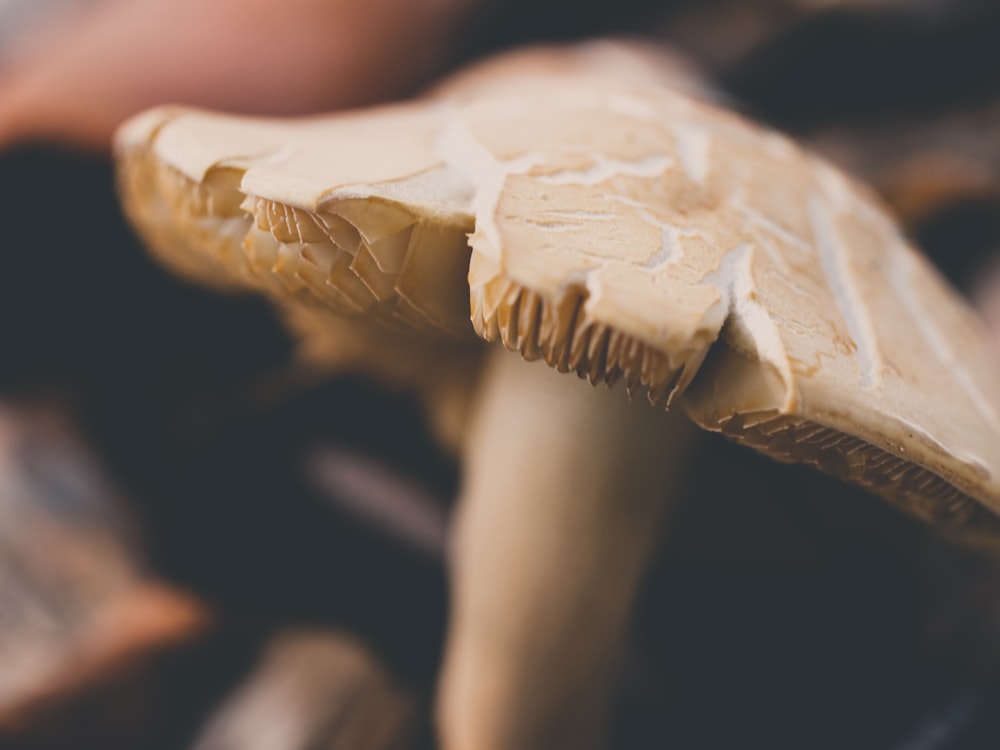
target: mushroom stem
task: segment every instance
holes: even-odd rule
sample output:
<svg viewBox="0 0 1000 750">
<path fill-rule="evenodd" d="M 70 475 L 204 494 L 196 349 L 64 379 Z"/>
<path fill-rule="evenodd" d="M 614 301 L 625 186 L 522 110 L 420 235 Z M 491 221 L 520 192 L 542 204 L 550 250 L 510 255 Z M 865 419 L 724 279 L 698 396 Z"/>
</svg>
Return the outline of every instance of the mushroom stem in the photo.
<svg viewBox="0 0 1000 750">
<path fill-rule="evenodd" d="M 620 390 L 597 389 L 499 350 L 487 367 L 464 443 L 464 483 L 453 551 L 453 610 L 439 706 L 442 746 L 448 750 L 583 750 L 602 746 L 608 700 L 621 643 L 641 574 L 655 542 L 683 458 L 687 423 L 677 415 L 667 416 L 637 399 L 631 404 Z"/>
</svg>

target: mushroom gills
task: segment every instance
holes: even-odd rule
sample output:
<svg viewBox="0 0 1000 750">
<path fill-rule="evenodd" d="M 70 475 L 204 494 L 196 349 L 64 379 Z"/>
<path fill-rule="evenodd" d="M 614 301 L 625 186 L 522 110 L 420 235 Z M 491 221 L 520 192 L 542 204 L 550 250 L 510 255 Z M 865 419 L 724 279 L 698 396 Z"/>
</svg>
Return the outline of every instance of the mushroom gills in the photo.
<svg viewBox="0 0 1000 750">
<path fill-rule="evenodd" d="M 170 109 L 164 113 L 165 121 L 142 133 L 145 148 L 127 148 L 119 171 L 126 208 L 159 259 L 182 275 L 223 289 L 257 289 L 286 305 L 290 297 L 303 306 L 340 315 L 362 315 L 380 325 L 403 334 L 417 332 L 432 339 L 470 340 L 466 278 L 470 252 L 465 236 L 472 229 L 471 218 L 464 222 L 423 215 L 406 205 L 375 199 L 334 200 L 319 208 L 304 208 L 249 193 L 243 185 L 246 169 L 225 165 L 212 165 L 198 181 L 160 157 L 152 141 L 174 112 Z"/>
</svg>

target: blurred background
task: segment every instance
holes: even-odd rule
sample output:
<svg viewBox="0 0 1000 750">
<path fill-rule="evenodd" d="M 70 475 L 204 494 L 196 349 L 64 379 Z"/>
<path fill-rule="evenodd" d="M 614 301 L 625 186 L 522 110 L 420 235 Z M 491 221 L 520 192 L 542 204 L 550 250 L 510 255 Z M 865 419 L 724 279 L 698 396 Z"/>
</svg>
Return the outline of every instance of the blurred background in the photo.
<svg viewBox="0 0 1000 750">
<path fill-rule="evenodd" d="M 980 0 L 329 0 L 0 0 L 0 696 L 0 748 L 259 750 L 434 748 L 430 709 L 448 610 L 444 546 L 459 477 L 453 458 L 438 446 L 409 395 L 346 372 L 333 376 L 297 361 L 292 343 L 264 302 L 223 297 L 175 281 L 149 261 L 120 216 L 108 154 L 112 130 L 122 119 L 148 106 L 170 101 L 262 114 L 304 114 L 404 97 L 467 60 L 518 44 L 630 33 L 672 47 L 727 105 L 793 134 L 875 187 L 909 232 L 1000 333 L 1000 2 Z M 780 466 L 705 434 L 688 478 L 687 502 L 672 523 L 643 587 L 616 689 L 613 747 L 926 750 L 1000 747 L 1000 576 L 993 563 L 951 546 L 871 498 L 802 468 Z"/>
</svg>

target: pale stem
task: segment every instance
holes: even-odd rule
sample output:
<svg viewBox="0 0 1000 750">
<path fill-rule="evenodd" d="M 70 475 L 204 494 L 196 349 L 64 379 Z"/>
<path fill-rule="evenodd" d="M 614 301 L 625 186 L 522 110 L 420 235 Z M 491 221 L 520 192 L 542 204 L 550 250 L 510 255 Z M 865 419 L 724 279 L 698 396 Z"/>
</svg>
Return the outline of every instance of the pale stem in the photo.
<svg viewBox="0 0 1000 750">
<path fill-rule="evenodd" d="M 453 610 L 439 706 L 442 741 L 445 750 L 581 750 L 602 747 L 609 694 L 627 621 L 643 569 L 655 542 L 683 460 L 689 426 L 680 415 L 668 415 L 637 397 L 631 404 L 622 390 L 593 389 L 584 381 L 555 372 L 541 363 L 528 363 L 501 351 L 488 364 L 464 443 L 463 490 L 453 549 Z"/>
</svg>

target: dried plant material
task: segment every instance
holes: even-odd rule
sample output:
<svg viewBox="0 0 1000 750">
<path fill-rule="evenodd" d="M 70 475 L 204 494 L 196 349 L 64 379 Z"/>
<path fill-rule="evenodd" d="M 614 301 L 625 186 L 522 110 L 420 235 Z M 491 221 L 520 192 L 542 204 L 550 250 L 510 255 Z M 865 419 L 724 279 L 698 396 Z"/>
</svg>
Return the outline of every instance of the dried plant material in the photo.
<svg viewBox="0 0 1000 750">
<path fill-rule="evenodd" d="M 163 664 L 194 645 L 215 627 L 215 618 L 202 603 L 181 592 L 159 583 L 136 585 L 107 606 L 94 621 L 76 631 L 54 668 L 30 689 L 23 691 L 0 710 L 0 746 L 26 749 L 80 746 L 111 748 L 140 747 L 164 715 L 170 671 Z"/>
<path fill-rule="evenodd" d="M 17 695 L 12 707 L 0 714 L 0 726 L 6 730 L 20 723 L 29 723 L 34 715 L 58 710 L 59 704 L 100 686 L 103 682 L 117 680 L 122 670 L 130 669 L 148 653 L 195 638 L 204 633 L 212 623 L 212 618 L 201 603 L 180 592 L 160 584 L 143 584 L 134 587 L 111 602 L 89 623 L 73 635 L 59 662 L 33 690 L 26 690 Z"/>
<path fill-rule="evenodd" d="M 0 408 L 0 665 L 0 747 L 9 748 L 101 747 L 109 749 L 139 746 L 173 708 L 167 688 L 178 675 L 176 655 L 200 640 L 216 623 L 203 604 L 184 593 L 147 579 L 137 551 L 134 532 L 111 484 L 60 413 L 36 409 L 5 407 Z"/>
<path fill-rule="evenodd" d="M 395 686 L 379 664 L 362 646 L 347 637 L 333 632 L 289 630 L 275 635 L 265 647 L 258 665 L 203 729 L 192 750 L 305 750 L 310 747 L 331 750 L 401 750 L 409 746 L 415 723 L 415 701 Z"/>
<path fill-rule="evenodd" d="M 54 415 L 0 408 L 0 629 L 0 715 L 20 703 L 29 692 L 45 689 L 76 647 L 79 634 L 93 626 L 104 607 L 126 595 L 137 583 L 140 566 L 132 548 L 128 525 L 110 486 L 64 423 Z"/>
</svg>

